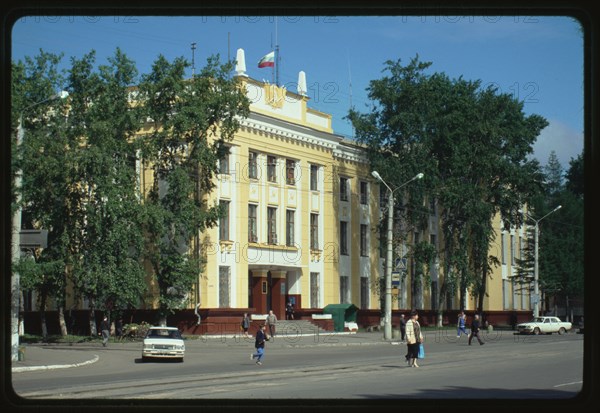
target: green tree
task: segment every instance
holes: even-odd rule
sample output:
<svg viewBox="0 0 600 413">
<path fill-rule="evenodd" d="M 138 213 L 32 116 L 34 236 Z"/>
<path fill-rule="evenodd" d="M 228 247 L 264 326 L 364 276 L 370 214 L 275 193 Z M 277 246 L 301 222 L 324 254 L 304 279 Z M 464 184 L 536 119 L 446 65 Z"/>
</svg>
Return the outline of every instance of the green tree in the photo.
<svg viewBox="0 0 600 413">
<path fill-rule="evenodd" d="M 108 64 L 95 68 L 95 52 L 91 52 L 80 59 L 73 59 L 68 78 L 70 97 L 68 125 L 68 147 L 74 159 L 74 180 L 69 188 L 68 203 L 70 216 L 69 249 L 71 275 L 76 291 L 88 299 L 90 334 L 96 335 L 95 310 L 123 309 L 138 304 L 146 288 L 144 281 L 145 274 L 142 266 L 144 210 L 141 206 L 136 170 L 137 150 L 135 139 L 141 123 L 141 113 L 131 102 L 130 88 L 136 83 L 137 71 L 133 63 L 118 48 L 113 57 L 108 59 Z"/>
<path fill-rule="evenodd" d="M 218 205 L 207 205 L 204 196 L 214 188 L 213 180 L 217 171 L 218 160 L 229 152 L 225 142 L 230 141 L 239 127 L 239 119 L 249 115 L 249 101 L 236 79 L 231 79 L 229 74 L 233 67 L 232 63 L 220 64 L 218 55 L 209 58 L 206 65 L 199 74 L 191 79 L 184 79 L 185 69 L 190 65 L 184 58 L 178 58 L 170 62 L 164 56 L 159 56 L 148 75 L 143 76 L 137 97 L 148 120 L 149 132 L 145 135 L 142 148 L 144 157 L 152 168 L 153 180 L 145 205 L 148 216 L 146 250 L 158 288 L 160 312 L 163 324 L 169 312 L 184 305 L 187 292 L 191 290 L 198 278 L 201 267 L 200 257 L 197 251 L 190 253 L 190 247 L 194 244 L 198 249 L 198 234 L 216 223 L 222 212 Z"/>
<path fill-rule="evenodd" d="M 550 185 L 546 188 L 545 199 L 537 205 L 536 216 L 542 216 L 558 205 L 562 206 L 560 210 L 543 221 L 540 226 L 539 249 L 539 278 L 540 288 L 548 298 L 553 296 L 556 302 L 565 306 L 569 315 L 570 302 L 574 298 L 582 298 L 584 289 L 584 206 L 583 185 L 583 158 L 581 154 L 577 159 L 571 160 L 569 169 L 566 174 L 567 180 L 558 188 Z M 547 175 L 546 182 L 551 182 L 551 175 Z M 552 156 L 549 160 L 549 166 L 552 161 Z"/>
<path fill-rule="evenodd" d="M 61 333 L 66 334 L 64 315 L 66 276 L 66 259 L 62 235 L 67 218 L 64 209 L 64 188 L 69 175 L 69 154 L 65 152 L 65 101 L 54 98 L 64 83 L 63 73 L 58 69 L 62 56 L 41 51 L 38 55 L 12 63 L 11 98 L 13 136 L 16 137 L 21 126 L 22 142 L 18 146 L 16 139 L 11 146 L 13 183 L 17 171 L 21 171 L 22 181 L 21 189 L 13 185 L 12 208 L 14 214 L 18 207 L 22 208 L 21 223 L 24 229 L 42 228 L 48 230 L 48 249 L 30 251 L 27 257 L 18 263 L 16 269 L 20 276 L 21 291 L 36 291 L 39 302 L 42 332 L 45 337 L 47 333 L 45 313 L 49 299 L 53 299 L 58 310 Z M 17 191 L 20 195 L 20 205 L 15 204 Z"/>
<path fill-rule="evenodd" d="M 443 251 L 438 251 L 444 274 L 437 305 L 440 322 L 442 307 L 447 294 L 452 294 L 458 289 L 464 304 L 463 292 L 468 289 L 478 297 L 478 308 L 482 306 L 487 276 L 496 260 L 488 255 L 494 235 L 492 219 L 499 212 L 507 226 L 519 221 L 518 209 L 536 194 L 537 187 L 530 183 L 540 175 L 538 162 L 527 160 L 535 140 L 547 122 L 538 115 L 524 116 L 523 103 L 492 88 L 482 89 L 480 81 L 468 81 L 462 78 L 451 79 L 442 73 L 425 73 L 432 63 L 419 62 L 418 55 L 405 66 L 399 61 L 387 61 L 385 69 L 390 75 L 370 82 L 369 97 L 375 102 L 370 113 L 364 114 L 351 110 L 349 114 L 359 140 L 366 144 L 372 166 L 393 186 L 399 186 L 420 171 L 425 174 L 422 185 L 405 186 L 404 197 L 396 198 L 401 207 L 406 202 L 403 218 L 417 229 L 425 230 L 429 213 L 423 206 L 427 200 L 437 201 L 440 206 L 440 227 L 444 238 Z"/>
</svg>

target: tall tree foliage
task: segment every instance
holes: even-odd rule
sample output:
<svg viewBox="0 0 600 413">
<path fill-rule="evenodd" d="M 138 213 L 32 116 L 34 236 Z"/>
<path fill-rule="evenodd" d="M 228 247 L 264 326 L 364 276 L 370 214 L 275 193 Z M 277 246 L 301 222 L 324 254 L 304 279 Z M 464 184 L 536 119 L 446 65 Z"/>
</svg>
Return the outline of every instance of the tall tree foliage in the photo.
<svg viewBox="0 0 600 413">
<path fill-rule="evenodd" d="M 407 207 L 403 218 L 424 230 L 428 212 L 424 207 L 426 199 L 437 200 L 441 207 L 440 216 L 444 250 L 439 252 L 444 275 L 437 305 L 440 313 L 447 294 L 470 289 L 479 299 L 478 307 L 482 306 L 486 279 L 496 259 L 487 255 L 493 238 L 492 218 L 500 212 L 507 226 L 520 219 L 517 209 L 536 193 L 536 187 L 530 183 L 539 175 L 539 164 L 527 158 L 538 135 L 548 123 L 538 115 L 524 116 L 523 103 L 492 88 L 482 89 L 479 81 L 468 81 L 462 78 L 450 79 L 443 73 L 425 73 L 432 63 L 422 62 L 416 56 L 404 67 L 400 60 L 386 62 L 385 70 L 390 75 L 370 82 L 369 96 L 374 102 L 371 112 L 363 115 L 351 109 L 349 115 L 359 140 L 367 145 L 372 166 L 393 186 L 397 187 L 420 171 L 425 174 L 422 185 L 410 185 L 405 188 Z"/>
<path fill-rule="evenodd" d="M 75 227 L 71 238 L 72 276 L 76 289 L 88 300 L 90 308 L 90 331 L 95 332 L 94 310 L 99 309 L 107 311 L 138 305 L 145 290 L 142 260 L 144 215 L 141 207 L 136 170 L 137 151 L 135 137 L 141 123 L 140 111 L 131 103 L 130 88 L 136 83 L 137 71 L 135 64 L 117 49 L 106 65 L 95 68 L 95 53 L 91 52 L 80 59 L 73 59 L 69 74 L 70 110 L 68 135 L 71 143 L 69 149 L 76 153 L 76 181 L 73 186 L 70 200 L 74 208 Z"/>
<path fill-rule="evenodd" d="M 200 267 L 197 255 L 190 254 L 189 250 L 194 242 L 198 248 L 197 234 L 216 223 L 222 211 L 218 205 L 207 205 L 203 196 L 212 190 L 219 159 L 228 153 L 226 142 L 230 140 L 239 127 L 239 119 L 249 114 L 249 102 L 244 92 L 235 79 L 229 79 L 232 63 L 220 64 L 218 56 L 209 58 L 206 65 L 199 74 L 191 79 L 184 79 L 184 72 L 190 64 L 181 57 L 170 62 L 160 55 L 148 75 L 143 76 L 137 97 L 148 120 L 149 131 L 144 137 L 142 151 L 152 168 L 153 180 L 146 202 L 148 216 L 147 233 L 147 249 L 159 295 L 159 306 L 163 319 L 171 310 L 179 308 L 185 303 L 185 294 L 191 290 L 198 278 Z"/>
<path fill-rule="evenodd" d="M 22 185 L 18 189 L 13 184 L 12 209 L 14 214 L 18 207 L 22 208 L 21 223 L 25 229 L 39 228 L 48 229 L 48 248 L 42 250 L 30 250 L 25 258 L 18 263 L 16 269 L 20 276 L 21 291 L 36 291 L 39 302 L 42 330 L 43 336 L 47 334 L 45 312 L 49 300 L 53 299 L 59 312 L 59 323 L 62 333 L 66 334 L 64 315 L 67 255 L 65 253 L 65 225 L 68 220 L 65 214 L 65 184 L 69 179 L 70 155 L 65 152 L 65 101 L 55 98 L 64 81 L 63 75 L 58 67 L 62 56 L 41 51 L 36 57 L 27 57 L 22 61 L 12 62 L 12 111 L 13 141 L 11 146 L 13 183 L 16 173 L 21 173 Z M 16 140 L 19 124 L 22 128 L 22 142 L 18 146 Z M 20 195 L 20 205 L 15 204 L 17 191 Z"/>
</svg>

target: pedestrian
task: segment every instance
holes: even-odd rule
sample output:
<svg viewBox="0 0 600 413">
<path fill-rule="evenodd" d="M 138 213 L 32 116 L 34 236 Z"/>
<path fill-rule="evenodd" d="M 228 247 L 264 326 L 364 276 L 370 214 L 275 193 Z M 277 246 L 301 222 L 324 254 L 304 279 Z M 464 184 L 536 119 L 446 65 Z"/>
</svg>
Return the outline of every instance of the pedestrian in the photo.
<svg viewBox="0 0 600 413">
<path fill-rule="evenodd" d="M 276 316 L 273 312 L 273 310 L 270 310 L 265 321 L 265 326 L 269 326 L 269 333 L 270 337 L 275 337 L 277 317 Z"/>
<path fill-rule="evenodd" d="M 100 326 L 101 332 L 101 334 L 103 338 L 103 346 L 106 347 L 110 336 L 110 325 L 108 321 L 107 316 L 104 316 L 103 321 L 102 321 Z"/>
<path fill-rule="evenodd" d="M 254 360 L 254 358 L 257 358 L 256 364 L 261 366 L 262 362 L 261 361 L 264 355 L 265 340 L 266 341 L 270 340 L 266 333 L 266 326 L 264 325 L 259 328 L 259 329 L 256 335 L 255 343 L 256 353 L 250 353 L 251 360 Z"/>
<path fill-rule="evenodd" d="M 406 321 L 404 313 L 400 314 L 400 327 L 401 339 L 401 343 L 403 343 L 405 342 L 406 334 Z"/>
<path fill-rule="evenodd" d="M 461 311 L 458 318 L 457 329 L 457 338 L 460 338 L 462 332 L 464 335 L 468 337 L 468 334 L 466 330 L 466 321 L 467 319 L 465 314 L 464 311 Z"/>
<path fill-rule="evenodd" d="M 245 337 L 249 337 L 248 332 L 248 331 L 250 324 L 250 319 L 248 315 L 248 313 L 244 313 L 241 323 L 241 328 Z"/>
<path fill-rule="evenodd" d="M 119 340 L 122 336 L 123 330 L 123 321 L 121 317 L 120 317 L 116 320 L 115 325 L 115 335 Z"/>
<path fill-rule="evenodd" d="M 417 360 L 419 351 L 419 347 L 423 341 L 423 337 L 421 331 L 420 325 L 418 321 L 418 313 L 416 310 L 412 310 L 410 314 L 410 318 L 406 324 L 406 332 L 407 348 L 408 352 L 406 356 L 406 359 L 410 367 L 414 367 L 418 368 Z"/>
<path fill-rule="evenodd" d="M 294 307 L 292 302 L 291 300 L 287 302 L 286 309 L 286 319 L 289 320 L 294 320 Z"/>
<path fill-rule="evenodd" d="M 468 345 L 471 345 L 471 342 L 474 335 L 477 339 L 480 345 L 486 344 L 481 340 L 481 339 L 479 335 L 480 326 L 479 315 L 475 313 L 473 320 L 471 324 L 471 332 L 469 336 Z"/>
</svg>

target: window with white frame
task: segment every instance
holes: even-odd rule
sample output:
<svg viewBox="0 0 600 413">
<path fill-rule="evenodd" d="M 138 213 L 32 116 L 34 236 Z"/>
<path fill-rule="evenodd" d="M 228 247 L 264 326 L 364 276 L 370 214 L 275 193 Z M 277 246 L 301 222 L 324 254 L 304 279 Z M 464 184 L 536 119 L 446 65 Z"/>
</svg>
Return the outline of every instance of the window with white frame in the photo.
<svg viewBox="0 0 600 413">
<path fill-rule="evenodd" d="M 267 159 L 267 180 L 270 182 L 277 182 L 277 172 L 276 174 L 277 161 L 276 157 L 268 154 Z"/>
<path fill-rule="evenodd" d="M 286 184 L 289 185 L 295 185 L 296 181 L 295 172 L 296 165 L 296 161 L 291 159 L 286 159 Z"/>
<path fill-rule="evenodd" d="M 273 207 L 267 207 L 267 224 L 268 240 L 268 244 L 277 244 L 277 208 Z"/>
<path fill-rule="evenodd" d="M 360 255 L 364 257 L 368 256 L 368 226 L 364 224 L 360 224 Z"/>
<path fill-rule="evenodd" d="M 219 241 L 230 241 L 229 227 L 230 223 L 229 217 L 229 213 L 230 201 L 220 200 L 219 204 L 222 210 L 224 211 L 222 216 L 219 219 Z"/>
<path fill-rule="evenodd" d="M 254 243 L 258 242 L 258 237 L 257 216 L 258 206 L 254 204 L 248 204 L 248 241 Z"/>
<path fill-rule="evenodd" d="M 349 198 L 348 193 L 348 179 L 344 177 L 340 177 L 340 200 L 343 201 L 348 201 Z"/>
<path fill-rule="evenodd" d="M 254 179 L 258 179 L 258 153 L 256 152 L 250 151 L 249 153 L 248 174 L 249 178 Z"/>
<path fill-rule="evenodd" d="M 347 226 L 349 224 L 345 221 L 340 221 L 340 254 L 343 255 L 347 255 L 349 254 L 348 247 L 348 233 Z"/>
<path fill-rule="evenodd" d="M 345 276 L 340 276 L 340 302 L 341 304 L 345 304 L 349 303 L 349 277 Z"/>
<path fill-rule="evenodd" d="M 320 249 L 319 248 L 319 214 L 311 213 L 310 216 L 310 245 L 311 249 L 316 250 Z"/>
<path fill-rule="evenodd" d="M 319 166 L 317 165 L 311 164 L 310 167 L 310 190 L 315 191 L 319 190 L 318 189 L 318 176 Z"/>
<path fill-rule="evenodd" d="M 368 183 L 365 181 L 360 181 L 360 203 L 364 205 L 368 205 Z"/>
<path fill-rule="evenodd" d="M 227 153 L 222 156 L 219 160 L 219 173 L 224 174 L 229 174 L 230 172 L 229 163 L 230 165 L 229 159 L 230 155 L 229 152 L 229 148 L 227 148 Z"/>
<path fill-rule="evenodd" d="M 230 308 L 230 266 L 219 266 L 219 308 Z"/>
<path fill-rule="evenodd" d="M 293 210 L 288 209 L 287 211 L 286 209 L 286 245 L 289 246 L 294 246 L 295 244 L 294 236 L 295 220 L 295 211 Z"/>
<path fill-rule="evenodd" d="M 310 302 L 311 308 L 321 308 L 320 299 L 320 291 L 319 287 L 320 283 L 320 277 L 318 272 L 310 272 Z"/>
</svg>

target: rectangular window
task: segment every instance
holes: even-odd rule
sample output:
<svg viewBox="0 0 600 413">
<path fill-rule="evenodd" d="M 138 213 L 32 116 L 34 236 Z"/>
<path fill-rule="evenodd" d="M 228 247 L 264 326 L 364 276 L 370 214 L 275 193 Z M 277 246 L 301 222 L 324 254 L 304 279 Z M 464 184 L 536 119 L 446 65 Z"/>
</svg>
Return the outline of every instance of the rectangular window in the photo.
<svg viewBox="0 0 600 413">
<path fill-rule="evenodd" d="M 219 266 L 219 308 L 230 308 L 230 267 L 226 266 Z"/>
<path fill-rule="evenodd" d="M 219 240 L 224 241 L 230 241 L 229 234 L 229 208 L 230 202 L 221 200 L 219 203 L 221 207 L 224 212 L 223 216 L 220 217 L 219 222 Z"/>
<path fill-rule="evenodd" d="M 380 242 L 379 246 L 380 254 L 380 258 L 386 258 L 387 256 L 387 230 L 383 225 L 379 225 L 379 238 Z"/>
<path fill-rule="evenodd" d="M 364 181 L 360 181 L 360 203 L 364 205 L 368 205 L 368 183 Z"/>
<path fill-rule="evenodd" d="M 511 264 L 514 265 L 515 265 L 516 253 L 515 236 L 513 235 L 510 236 L 511 248 Z"/>
<path fill-rule="evenodd" d="M 360 287 L 361 295 L 361 301 L 360 303 L 361 309 L 368 309 L 369 307 L 369 282 L 368 284 L 369 279 L 366 277 L 360 277 L 360 281 L 361 285 Z"/>
<path fill-rule="evenodd" d="M 341 177 L 340 180 L 340 200 L 343 201 L 348 201 L 348 179 L 346 178 Z"/>
<path fill-rule="evenodd" d="M 436 215 L 436 204 L 435 199 L 431 199 L 429 203 L 430 213 L 432 215 Z"/>
<path fill-rule="evenodd" d="M 257 219 L 257 214 L 258 206 L 253 204 L 248 204 L 248 241 L 254 243 L 258 242 Z"/>
<path fill-rule="evenodd" d="M 430 234 L 430 243 L 437 251 L 437 239 L 436 234 Z"/>
<path fill-rule="evenodd" d="M 438 281 L 431 281 L 431 309 L 433 310 L 437 310 L 438 308 Z"/>
<path fill-rule="evenodd" d="M 273 156 L 269 155 L 268 157 L 267 155 L 267 180 L 270 182 L 277 182 L 276 165 L 277 165 L 276 158 L 277 157 Z"/>
<path fill-rule="evenodd" d="M 522 259 L 523 257 L 523 237 L 521 236 L 519 236 L 518 246 L 518 250 L 519 258 Z"/>
<path fill-rule="evenodd" d="M 319 169 L 318 165 L 311 165 L 310 168 L 310 190 L 315 191 L 319 190 L 318 189 L 318 171 Z"/>
<path fill-rule="evenodd" d="M 250 151 L 249 154 L 248 174 L 249 178 L 253 179 L 257 179 L 258 177 L 258 154 L 255 152 Z"/>
<path fill-rule="evenodd" d="M 348 250 L 347 235 L 348 237 L 347 228 L 347 222 L 345 221 L 340 221 L 340 254 L 343 255 L 348 255 Z"/>
<path fill-rule="evenodd" d="M 268 244 L 277 244 L 277 222 L 276 218 L 277 214 L 277 208 L 271 207 L 267 207 L 267 222 L 268 240 Z"/>
<path fill-rule="evenodd" d="M 363 256 L 368 256 L 368 226 L 364 224 L 360 224 L 360 255 Z"/>
<path fill-rule="evenodd" d="M 224 174 L 228 174 L 230 173 L 229 168 L 229 148 L 227 148 L 228 153 L 224 155 L 219 160 L 219 173 Z"/>
<path fill-rule="evenodd" d="M 311 213 L 310 216 L 310 245 L 311 249 L 316 250 L 320 249 L 319 248 L 319 240 L 318 236 L 319 224 L 318 226 L 319 215 L 317 214 Z"/>
<path fill-rule="evenodd" d="M 379 208 L 383 208 L 387 207 L 388 203 L 388 194 L 389 196 L 387 189 L 383 187 L 380 184 L 379 189 Z"/>
<path fill-rule="evenodd" d="M 295 167 L 296 163 L 294 160 L 286 159 L 286 183 L 289 185 L 295 185 L 296 181 L 295 176 Z"/>
<path fill-rule="evenodd" d="M 503 280 L 502 284 L 503 288 L 503 309 L 505 310 L 509 310 L 510 308 L 510 281 L 508 280 Z"/>
<path fill-rule="evenodd" d="M 506 265 L 505 249 L 505 245 L 506 241 L 505 238 L 506 238 L 504 233 L 502 233 L 501 236 L 501 263 L 504 265 Z"/>
<path fill-rule="evenodd" d="M 348 288 L 349 286 L 349 277 L 345 276 L 340 276 L 340 302 L 341 304 L 345 304 L 349 302 L 348 298 L 349 294 Z"/>
<path fill-rule="evenodd" d="M 311 308 L 321 308 L 320 300 L 320 296 L 319 285 L 320 285 L 319 274 L 318 272 L 310 272 L 310 302 Z"/>
<path fill-rule="evenodd" d="M 293 246 L 295 245 L 294 240 L 294 225 L 295 211 L 293 210 L 286 210 L 286 245 L 289 246 Z"/>
</svg>

